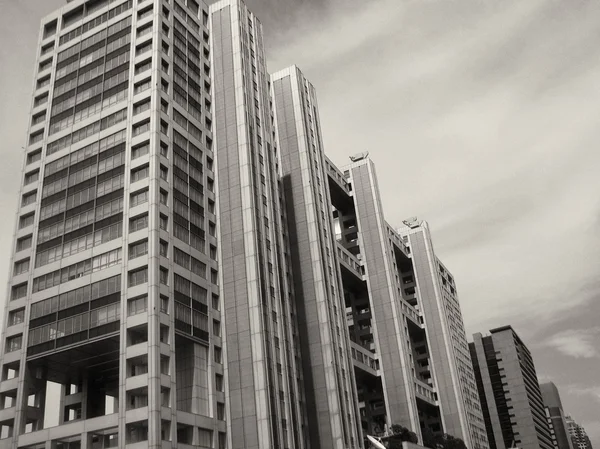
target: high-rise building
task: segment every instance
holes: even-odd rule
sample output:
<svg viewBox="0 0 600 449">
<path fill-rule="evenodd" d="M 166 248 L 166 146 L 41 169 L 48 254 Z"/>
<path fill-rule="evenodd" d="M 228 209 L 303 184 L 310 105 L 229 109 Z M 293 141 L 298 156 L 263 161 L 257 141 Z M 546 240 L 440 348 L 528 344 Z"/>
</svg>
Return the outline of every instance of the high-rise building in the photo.
<svg viewBox="0 0 600 449">
<path fill-rule="evenodd" d="M 574 449 L 569 432 L 568 424 L 567 424 L 559 392 L 555 384 L 551 382 L 540 384 L 540 389 L 546 410 L 549 427 L 555 449 Z"/>
<path fill-rule="evenodd" d="M 446 285 L 449 274 L 440 272 L 440 264 L 434 253 L 427 225 L 422 222 L 398 232 L 385 220 L 374 165 L 366 153 L 351 158 L 354 162 L 340 171 L 329 159 L 325 160 L 328 176 L 329 196 L 332 203 L 337 244 L 335 255 L 339 264 L 342 278 L 363 432 L 376 435 L 396 424 L 403 425 L 416 433 L 422 442 L 423 433 L 447 433 L 464 440 L 468 448 L 487 448 L 488 444 L 459 306 L 454 284 Z M 307 164 L 301 167 L 309 171 L 312 166 Z M 317 179 L 311 186 L 320 184 Z M 452 306 L 447 312 L 446 303 Z"/>
<path fill-rule="evenodd" d="M 275 141 L 269 83 L 263 51 L 261 24 L 241 1 L 227 0 L 211 4 L 209 25 L 211 29 L 213 48 L 215 144 L 217 157 L 220 224 L 222 291 L 227 322 L 225 327 L 227 391 L 229 414 L 228 427 L 232 448 L 305 448 L 305 406 L 303 396 L 302 360 L 299 347 L 296 302 L 290 283 L 287 243 L 284 237 L 285 218 L 283 214 L 278 169 L 279 163 Z"/>
<path fill-rule="evenodd" d="M 283 189 L 287 211 L 291 259 L 300 327 L 302 352 L 310 362 L 304 364 L 305 393 L 309 411 L 308 416 L 310 447 L 354 447 L 361 444 L 355 382 L 348 335 L 341 274 L 336 255 L 337 246 L 327 178 L 327 169 L 322 140 L 315 89 L 296 66 L 271 75 L 276 127 L 280 153 Z"/>
<path fill-rule="evenodd" d="M 572 442 L 574 449 L 592 449 L 592 445 L 589 437 L 587 433 L 583 427 L 573 420 L 572 416 L 566 416 L 565 419 L 567 423 L 568 429 Z"/>
<path fill-rule="evenodd" d="M 487 435 L 461 311 L 456 284 L 453 275 L 435 254 L 430 230 L 426 222 L 415 220 L 407 220 L 404 227 L 398 230 L 407 243 L 413 264 L 413 278 L 403 277 L 403 284 L 407 294 L 421 312 L 428 337 L 430 365 L 433 366 L 432 375 L 440 402 L 445 432 L 454 435 L 468 436 L 465 440 L 475 448 L 488 447 Z M 419 360 L 424 360 L 424 356 L 418 355 Z"/>
<path fill-rule="evenodd" d="M 18 214 L 3 338 L 0 423 L 2 428 L 1 448 L 149 447 L 226 447 L 226 413 L 219 271 L 211 101 L 211 69 L 207 7 L 194 1 L 140 0 L 74 0 L 42 20 Z"/>
<path fill-rule="evenodd" d="M 524 449 L 553 449 L 553 443 L 548 425 L 543 401 L 533 359 L 529 350 L 510 325 L 490 330 L 490 336 L 483 336 L 479 333 L 473 335 L 474 342 L 469 344 L 489 441 L 492 449 L 503 449 L 518 447 Z"/>
</svg>

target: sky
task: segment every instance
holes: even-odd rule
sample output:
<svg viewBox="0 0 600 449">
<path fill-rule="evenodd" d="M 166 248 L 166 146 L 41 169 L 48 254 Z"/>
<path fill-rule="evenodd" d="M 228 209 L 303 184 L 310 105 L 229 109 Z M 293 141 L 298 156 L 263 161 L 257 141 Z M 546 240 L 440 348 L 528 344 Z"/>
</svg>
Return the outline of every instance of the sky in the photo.
<svg viewBox="0 0 600 449">
<path fill-rule="evenodd" d="M 553 381 L 559 387 L 566 411 L 585 427 L 596 446 L 600 447 L 600 319 L 600 120 L 600 2 L 537 0 L 495 2 L 482 0 L 246 0 L 263 23 L 270 72 L 296 63 L 317 88 L 326 153 L 340 167 L 349 162 L 348 156 L 367 150 L 376 164 L 387 222 L 399 226 L 404 218 L 415 216 L 430 222 L 436 252 L 456 277 L 468 335 L 511 323 L 532 351 L 540 381 Z M 0 131 L 3 159 L 0 165 L 0 206 L 6 215 L 0 226 L 0 282 L 5 283 L 11 249 L 21 165 L 31 93 L 39 19 L 65 2 L 61 0 L 0 0 Z"/>
</svg>

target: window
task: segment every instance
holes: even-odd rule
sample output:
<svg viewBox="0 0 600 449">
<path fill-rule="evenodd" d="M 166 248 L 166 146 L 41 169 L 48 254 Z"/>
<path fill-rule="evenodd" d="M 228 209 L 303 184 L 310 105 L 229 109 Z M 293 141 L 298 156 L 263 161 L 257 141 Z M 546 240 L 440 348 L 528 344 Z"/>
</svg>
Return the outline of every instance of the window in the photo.
<svg viewBox="0 0 600 449">
<path fill-rule="evenodd" d="M 140 269 L 134 270 L 129 272 L 128 285 L 130 287 L 136 286 L 148 282 L 148 266 Z"/>
<path fill-rule="evenodd" d="M 136 136 L 141 134 L 150 130 L 150 119 L 143 121 L 133 125 L 133 136 Z"/>
<path fill-rule="evenodd" d="M 11 292 L 11 300 L 16 300 L 25 297 L 27 294 L 27 283 L 23 283 L 12 287 Z"/>
<path fill-rule="evenodd" d="M 161 120 L 161 132 L 166 135 L 168 135 L 168 125 L 165 121 Z"/>
<path fill-rule="evenodd" d="M 130 207 L 134 207 L 138 205 L 142 204 L 148 201 L 149 193 L 148 189 L 147 189 L 132 193 L 130 197 Z"/>
<path fill-rule="evenodd" d="M 139 38 L 148 34 L 152 32 L 152 22 L 150 22 L 145 25 L 142 26 L 137 29 L 137 37 Z"/>
<path fill-rule="evenodd" d="M 153 8 L 153 4 L 148 7 L 143 9 L 138 12 L 138 20 L 140 20 L 151 15 L 152 15 Z"/>
<path fill-rule="evenodd" d="M 160 308 L 161 312 L 168 314 L 169 312 L 169 300 L 167 296 L 161 295 L 160 298 Z"/>
<path fill-rule="evenodd" d="M 221 336 L 221 325 L 220 321 L 216 320 L 213 320 L 213 334 L 216 336 Z"/>
<path fill-rule="evenodd" d="M 135 74 L 137 75 L 150 69 L 152 65 L 152 61 L 151 58 L 136 64 L 135 69 Z"/>
<path fill-rule="evenodd" d="M 8 325 L 9 326 L 11 326 L 19 324 L 23 322 L 24 322 L 25 311 L 24 307 L 20 309 L 9 312 Z"/>
<path fill-rule="evenodd" d="M 162 214 L 160 216 L 160 221 L 159 226 L 160 224 L 160 229 L 167 231 L 168 229 L 168 217 Z"/>
<path fill-rule="evenodd" d="M 41 105 L 46 103 L 48 99 L 48 94 L 47 92 L 43 94 L 36 97 L 35 98 L 34 103 L 34 107 L 37 107 Z"/>
<path fill-rule="evenodd" d="M 160 267 L 160 274 L 159 272 L 160 278 L 160 283 L 167 285 L 168 285 L 168 281 L 169 275 L 168 269 L 164 268 L 165 267 Z"/>
<path fill-rule="evenodd" d="M 136 49 L 136 56 L 138 56 L 152 49 L 152 40 L 150 40 L 146 42 L 137 46 Z"/>
<path fill-rule="evenodd" d="M 138 94 L 150 88 L 151 86 L 151 80 L 152 79 L 148 78 L 139 82 L 134 85 L 134 94 Z"/>
<path fill-rule="evenodd" d="M 160 144 L 160 153 L 162 157 L 168 158 L 168 144 L 165 144 L 167 143 L 161 141 Z"/>
<path fill-rule="evenodd" d="M 48 69 L 52 66 L 53 58 L 50 58 L 46 60 L 41 62 L 39 65 L 39 71 L 41 72 Z"/>
<path fill-rule="evenodd" d="M 35 203 L 37 194 L 37 190 L 30 192 L 23 195 L 22 198 L 21 206 L 24 207 L 29 205 Z"/>
<path fill-rule="evenodd" d="M 135 232 L 139 230 L 144 229 L 148 227 L 148 214 L 146 213 L 147 214 L 139 215 L 130 219 L 129 230 L 130 233 Z"/>
<path fill-rule="evenodd" d="M 44 122 L 46 117 L 46 112 L 45 110 L 37 114 L 35 114 L 32 118 L 32 123 L 31 121 L 32 126 L 35 126 L 36 125 Z"/>
<path fill-rule="evenodd" d="M 128 316 L 133 316 L 145 312 L 147 309 L 147 302 L 148 298 L 146 294 L 144 296 L 128 299 Z"/>
<path fill-rule="evenodd" d="M 149 176 L 149 167 L 148 165 L 144 165 L 144 166 L 134 169 L 131 172 L 131 182 L 136 182 L 146 178 Z"/>
<path fill-rule="evenodd" d="M 219 310 L 219 299 L 218 295 L 214 294 L 213 293 L 212 300 L 212 308 L 215 310 Z"/>
<path fill-rule="evenodd" d="M 50 76 L 48 75 L 39 79 L 37 82 L 36 88 L 39 89 L 46 86 L 50 84 Z"/>
<path fill-rule="evenodd" d="M 132 148 L 132 152 L 131 156 L 132 160 L 136 159 L 149 153 L 149 142 L 145 142 L 145 143 L 140 144 Z"/>
<path fill-rule="evenodd" d="M 160 255 L 166 257 L 168 257 L 168 244 L 166 241 L 162 240 L 161 239 L 159 243 L 160 251 Z"/>
<path fill-rule="evenodd" d="M 210 246 L 210 255 L 211 259 L 216 260 L 217 260 L 217 248 L 215 246 L 211 245 Z"/>
<path fill-rule="evenodd" d="M 212 222 L 209 221 L 209 234 L 212 236 L 216 236 L 216 224 Z"/>
<path fill-rule="evenodd" d="M 215 378 L 215 382 L 216 390 L 223 393 L 224 389 L 223 376 L 219 374 L 216 374 Z"/>
<path fill-rule="evenodd" d="M 169 84 L 166 80 L 161 78 L 161 88 L 163 91 L 164 92 L 168 94 L 168 90 Z"/>
<path fill-rule="evenodd" d="M 32 237 L 30 234 L 29 236 L 23 237 L 17 240 L 17 246 L 16 250 L 18 251 L 22 251 L 31 247 L 32 241 Z"/>
<path fill-rule="evenodd" d="M 161 165 L 160 166 L 160 178 L 165 181 L 168 182 L 168 170 L 165 166 Z"/>
<path fill-rule="evenodd" d="M 136 115 L 150 109 L 151 103 L 151 102 L 150 98 L 147 99 L 142 101 L 135 104 L 133 114 Z"/>
<path fill-rule="evenodd" d="M 26 227 L 31 226 L 34 222 L 34 213 L 30 213 L 20 217 L 19 224 L 19 229 L 22 229 Z"/>
<path fill-rule="evenodd" d="M 211 282 L 216 285 L 218 284 L 218 273 L 216 270 L 212 269 L 211 270 Z"/>
<path fill-rule="evenodd" d="M 214 362 L 217 363 L 222 363 L 222 350 L 220 347 L 214 346 Z"/>
<path fill-rule="evenodd" d="M 24 184 L 24 185 L 28 185 L 32 183 L 37 181 L 39 178 L 39 170 L 35 170 L 35 171 L 30 172 L 25 175 Z"/>
<path fill-rule="evenodd" d="M 22 345 L 22 335 L 18 335 L 11 337 L 7 338 L 6 343 L 6 352 L 13 352 L 18 350 L 21 349 Z"/>
<path fill-rule="evenodd" d="M 23 260 L 15 262 L 14 267 L 14 275 L 16 276 L 23 273 L 27 272 L 29 269 L 30 263 L 30 259 L 28 258 Z"/>
<path fill-rule="evenodd" d="M 28 165 L 38 161 L 41 159 L 41 155 L 42 153 L 41 149 L 34 151 L 29 153 L 27 156 L 27 163 Z"/>
<path fill-rule="evenodd" d="M 168 192 L 164 190 L 161 189 L 160 192 L 160 203 L 164 205 L 167 205 L 168 203 Z"/>
<path fill-rule="evenodd" d="M 148 240 L 144 240 L 144 241 L 137 242 L 129 245 L 129 259 L 133 259 L 147 254 L 148 252 Z"/>
<path fill-rule="evenodd" d="M 225 420 L 225 404 L 223 403 L 218 402 L 217 405 L 217 419 L 220 420 Z"/>
</svg>

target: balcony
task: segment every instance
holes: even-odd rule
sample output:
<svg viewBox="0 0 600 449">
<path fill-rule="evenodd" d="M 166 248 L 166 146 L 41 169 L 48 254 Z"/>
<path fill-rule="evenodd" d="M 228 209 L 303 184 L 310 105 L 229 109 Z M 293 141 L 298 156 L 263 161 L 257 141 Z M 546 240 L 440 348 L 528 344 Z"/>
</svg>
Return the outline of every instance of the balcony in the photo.
<svg viewBox="0 0 600 449">
<path fill-rule="evenodd" d="M 345 268 L 357 278 L 361 281 L 363 281 L 365 272 L 364 268 L 356 257 L 338 242 L 336 242 L 337 252 L 338 258 L 343 268 Z"/>
<path fill-rule="evenodd" d="M 368 349 L 363 347 L 355 342 L 351 342 L 351 350 L 354 366 L 359 369 L 373 376 L 378 376 L 377 372 L 379 368 L 379 361 L 374 353 L 373 353 Z"/>
</svg>

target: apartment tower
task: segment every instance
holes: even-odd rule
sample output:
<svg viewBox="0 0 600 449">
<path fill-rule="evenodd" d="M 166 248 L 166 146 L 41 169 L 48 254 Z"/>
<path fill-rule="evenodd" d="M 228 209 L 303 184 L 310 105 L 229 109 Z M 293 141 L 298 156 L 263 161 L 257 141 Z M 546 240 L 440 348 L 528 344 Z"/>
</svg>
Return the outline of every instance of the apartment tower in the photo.
<svg viewBox="0 0 600 449">
<path fill-rule="evenodd" d="M 490 336 L 483 336 L 479 333 L 473 335 L 474 342 L 469 344 L 487 431 L 491 447 L 502 449 L 516 447 L 524 449 L 549 449 L 554 448 L 546 417 L 543 401 L 532 356 L 529 350 L 510 325 L 490 330 Z"/>
</svg>

